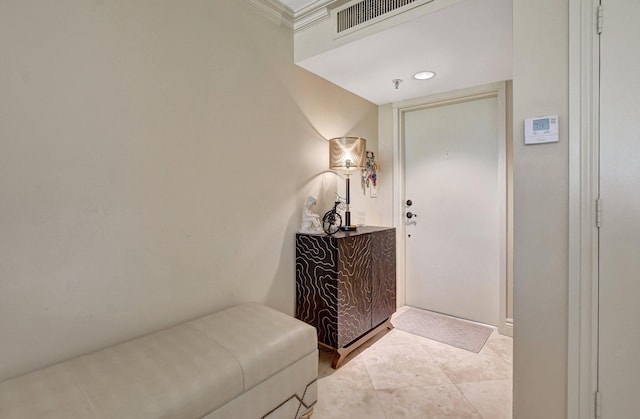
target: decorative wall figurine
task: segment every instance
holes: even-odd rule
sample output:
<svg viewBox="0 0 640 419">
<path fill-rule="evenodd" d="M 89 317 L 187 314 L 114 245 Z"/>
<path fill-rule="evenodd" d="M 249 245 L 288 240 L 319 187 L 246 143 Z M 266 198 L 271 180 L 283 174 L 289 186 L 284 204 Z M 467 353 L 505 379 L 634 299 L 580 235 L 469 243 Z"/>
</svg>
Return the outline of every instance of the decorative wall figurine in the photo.
<svg viewBox="0 0 640 419">
<path fill-rule="evenodd" d="M 378 166 L 376 162 L 374 153 L 367 150 L 366 154 L 365 167 L 362 171 L 362 186 L 364 193 L 368 187 L 370 190 L 370 197 L 377 197 L 377 174 Z"/>
<path fill-rule="evenodd" d="M 310 208 L 317 204 L 317 199 L 313 196 L 309 195 L 306 200 L 305 204 L 302 211 L 302 218 L 300 230 L 299 232 L 305 234 L 323 234 L 324 232 L 322 226 L 320 222 L 319 215 L 312 212 Z"/>
</svg>

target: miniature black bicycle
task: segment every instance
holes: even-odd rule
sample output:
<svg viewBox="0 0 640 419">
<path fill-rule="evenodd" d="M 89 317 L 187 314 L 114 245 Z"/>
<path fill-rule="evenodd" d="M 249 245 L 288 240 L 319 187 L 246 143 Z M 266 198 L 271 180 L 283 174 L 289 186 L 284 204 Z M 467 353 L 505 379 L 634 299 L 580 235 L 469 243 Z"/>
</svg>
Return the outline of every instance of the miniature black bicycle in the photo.
<svg viewBox="0 0 640 419">
<path fill-rule="evenodd" d="M 334 202 L 334 206 L 331 210 L 324 214 L 322 221 L 322 224 L 324 232 L 329 235 L 332 235 L 339 231 L 342 226 L 342 216 L 338 212 L 338 208 L 342 203 L 341 199 Z"/>
</svg>

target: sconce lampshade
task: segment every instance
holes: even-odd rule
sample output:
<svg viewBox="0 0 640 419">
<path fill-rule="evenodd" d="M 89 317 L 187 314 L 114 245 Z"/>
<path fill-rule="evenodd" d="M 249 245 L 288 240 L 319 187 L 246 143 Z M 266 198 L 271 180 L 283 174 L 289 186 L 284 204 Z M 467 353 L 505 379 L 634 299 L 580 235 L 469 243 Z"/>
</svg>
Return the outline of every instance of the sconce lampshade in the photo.
<svg viewBox="0 0 640 419">
<path fill-rule="evenodd" d="M 365 164 L 366 152 L 366 139 L 358 137 L 341 137 L 337 138 L 329 139 L 330 154 L 329 152 L 329 168 L 335 170 L 363 169 Z"/>
</svg>

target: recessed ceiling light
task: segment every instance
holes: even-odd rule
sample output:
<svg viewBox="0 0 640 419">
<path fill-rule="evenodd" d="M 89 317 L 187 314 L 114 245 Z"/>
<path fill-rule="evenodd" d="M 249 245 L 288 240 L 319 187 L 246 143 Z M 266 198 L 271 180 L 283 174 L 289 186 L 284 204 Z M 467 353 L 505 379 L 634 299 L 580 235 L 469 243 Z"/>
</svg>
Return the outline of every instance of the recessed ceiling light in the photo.
<svg viewBox="0 0 640 419">
<path fill-rule="evenodd" d="M 416 73 L 414 76 L 415 79 L 420 80 L 427 80 L 433 78 L 435 75 L 435 73 L 431 71 L 423 71 Z"/>
</svg>

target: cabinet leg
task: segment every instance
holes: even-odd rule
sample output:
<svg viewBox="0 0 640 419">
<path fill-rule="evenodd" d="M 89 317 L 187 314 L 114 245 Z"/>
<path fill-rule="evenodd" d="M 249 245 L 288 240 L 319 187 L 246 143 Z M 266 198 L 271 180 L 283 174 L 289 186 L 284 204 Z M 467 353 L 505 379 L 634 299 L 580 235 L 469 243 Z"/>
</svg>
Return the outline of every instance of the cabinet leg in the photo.
<svg viewBox="0 0 640 419">
<path fill-rule="evenodd" d="M 346 352 L 340 349 L 337 349 L 335 353 L 334 357 L 332 361 L 332 368 L 335 369 L 339 368 L 342 365 L 346 358 L 349 352 Z"/>
<path fill-rule="evenodd" d="M 361 337 L 357 340 L 352 343 L 348 346 L 343 348 L 339 348 L 335 349 L 335 355 L 332 362 L 332 368 L 336 369 L 340 367 L 344 362 L 347 356 L 362 345 L 385 329 L 393 329 L 393 326 L 391 322 L 391 316 L 387 320 Z"/>
</svg>

